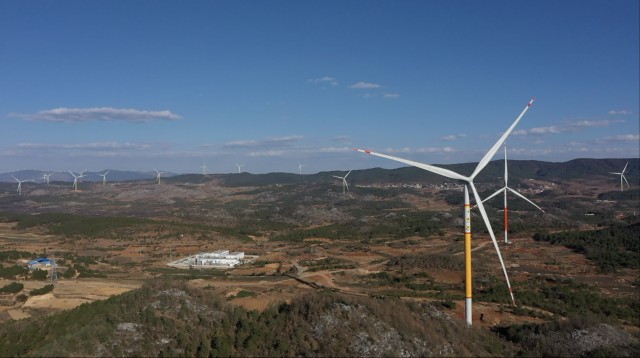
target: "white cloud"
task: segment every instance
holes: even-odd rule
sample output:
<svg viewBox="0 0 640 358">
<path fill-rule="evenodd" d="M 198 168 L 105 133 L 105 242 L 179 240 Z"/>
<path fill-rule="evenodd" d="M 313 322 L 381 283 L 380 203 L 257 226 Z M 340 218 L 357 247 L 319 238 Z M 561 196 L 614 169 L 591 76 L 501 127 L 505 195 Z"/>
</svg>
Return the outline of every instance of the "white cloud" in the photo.
<svg viewBox="0 0 640 358">
<path fill-rule="evenodd" d="M 360 81 L 350 86 L 349 87 L 349 88 L 354 89 L 374 89 L 382 87 L 378 84 Z"/>
<path fill-rule="evenodd" d="M 556 134 L 570 132 L 577 132 L 587 128 L 604 127 L 608 127 L 616 123 L 620 123 L 625 122 L 622 120 L 580 120 L 576 121 L 568 122 L 560 126 L 556 125 L 552 126 L 540 127 L 533 128 L 526 130 L 516 130 L 511 133 L 516 136 L 537 135 Z"/>
<path fill-rule="evenodd" d="M 96 150 L 109 149 L 113 150 L 126 149 L 131 149 L 140 150 L 149 149 L 151 146 L 147 144 L 133 143 L 104 142 L 103 142 L 90 142 L 92 143 L 70 144 L 56 144 L 34 143 L 19 143 L 16 147 L 27 150 L 31 149 L 42 150 L 42 149 L 49 150 L 58 150 L 77 149 Z"/>
<path fill-rule="evenodd" d="M 607 113 L 609 113 L 609 115 L 628 115 L 632 114 L 632 112 L 627 110 L 611 110 Z"/>
<path fill-rule="evenodd" d="M 571 122 L 568 126 L 568 128 L 583 127 L 605 127 L 609 126 L 614 123 L 619 123 L 622 121 L 616 120 L 602 120 L 598 121 L 580 120 L 582 121 L 577 121 Z"/>
<path fill-rule="evenodd" d="M 288 136 L 271 138 L 259 140 L 241 140 L 228 142 L 222 145 L 227 148 L 265 148 L 277 146 L 278 147 L 287 146 L 293 143 L 303 139 L 303 136 L 295 135 Z"/>
<path fill-rule="evenodd" d="M 388 99 L 392 99 L 399 98 L 400 96 L 399 94 L 395 93 L 384 93 L 383 92 L 382 97 Z"/>
<path fill-rule="evenodd" d="M 277 157 L 284 156 L 287 152 L 283 150 L 270 150 L 266 151 L 259 151 L 246 153 L 250 157 Z"/>
<path fill-rule="evenodd" d="M 627 134 L 625 135 L 608 136 L 600 138 L 599 138 L 595 141 L 600 144 L 602 143 L 621 142 L 640 142 L 640 135 L 636 134 Z"/>
<path fill-rule="evenodd" d="M 313 150 L 313 152 L 324 153 L 341 153 L 348 152 L 353 149 L 346 147 L 323 147 L 316 150 Z"/>
<path fill-rule="evenodd" d="M 405 154 L 420 153 L 452 153 L 457 151 L 454 148 L 448 146 L 444 147 L 423 147 L 414 149 L 409 147 L 399 148 L 385 148 L 384 153 L 394 154 L 397 153 Z"/>
<path fill-rule="evenodd" d="M 333 141 L 341 143 L 351 143 L 352 141 L 351 137 L 344 135 L 340 135 L 333 138 L 332 139 Z"/>
<path fill-rule="evenodd" d="M 324 77 L 313 79 L 309 79 L 308 82 L 319 84 L 326 83 L 328 83 L 334 86 L 336 86 L 339 84 L 337 80 L 333 77 L 329 76 L 324 76 Z"/>
<path fill-rule="evenodd" d="M 433 147 L 419 148 L 415 151 L 418 153 L 452 153 L 456 151 L 454 148 L 447 146 L 445 147 Z"/>
<path fill-rule="evenodd" d="M 82 122 L 98 120 L 101 121 L 110 121 L 117 120 L 133 122 L 148 122 L 156 120 L 178 120 L 182 118 L 168 110 L 158 111 L 153 111 L 133 109 L 105 107 L 93 108 L 66 108 L 62 107 L 53 109 L 40 111 L 33 114 L 23 114 L 11 113 L 10 116 L 34 121 L 63 122 Z"/>
<path fill-rule="evenodd" d="M 453 141 L 462 138 L 466 137 L 467 135 L 463 133 L 455 135 L 448 135 L 441 138 L 441 140 L 446 141 Z"/>
<path fill-rule="evenodd" d="M 543 134 L 556 133 L 560 133 L 564 130 L 556 126 L 550 126 L 548 127 L 543 127 L 531 128 L 529 131 L 530 134 L 540 135 Z"/>
</svg>

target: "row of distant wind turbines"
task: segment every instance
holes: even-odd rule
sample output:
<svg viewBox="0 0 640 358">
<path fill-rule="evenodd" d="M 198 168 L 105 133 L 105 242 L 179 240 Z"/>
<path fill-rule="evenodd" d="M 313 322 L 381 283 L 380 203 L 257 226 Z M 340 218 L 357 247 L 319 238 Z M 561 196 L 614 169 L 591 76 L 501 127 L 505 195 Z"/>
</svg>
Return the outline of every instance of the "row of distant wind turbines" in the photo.
<svg viewBox="0 0 640 358">
<path fill-rule="evenodd" d="M 507 153 L 505 144 L 505 173 L 504 177 L 505 181 L 505 186 L 483 200 L 483 202 L 490 199 L 504 191 L 505 231 L 505 241 L 506 241 L 507 219 L 506 221 L 508 207 L 507 206 L 507 191 L 510 191 L 515 194 L 524 199 L 542 211 L 539 207 L 521 194 L 508 186 Z M 629 184 L 624 174 L 628 165 L 628 161 L 621 172 L 608 172 L 611 174 L 620 175 L 621 191 L 624 191 L 623 180 L 627 185 L 628 188 L 630 188 Z M 334 175 L 333 177 L 342 180 L 343 194 L 345 194 L 349 191 L 349 187 L 346 178 L 351 173 L 350 169 L 344 177 Z M 84 171 L 78 173 L 78 176 L 74 172 L 68 171 L 73 176 L 74 180 L 72 187 L 74 191 L 77 191 L 77 179 L 84 177 Z M 17 191 L 18 195 L 21 195 L 21 184 L 24 182 L 34 182 L 33 179 L 20 180 L 13 176 L 12 176 L 18 184 Z M 50 177 L 53 173 L 44 172 L 41 178 L 48 186 L 50 181 Z M 161 181 L 161 174 L 167 173 L 165 172 L 154 169 L 157 175 L 155 180 L 158 185 Z M 102 185 L 106 185 L 106 175 L 111 171 L 107 170 L 104 174 L 96 174 L 102 177 Z M 200 167 L 203 175 L 207 175 L 207 171 L 206 162 Z M 245 164 L 235 164 L 239 173 L 241 173 L 241 169 Z M 299 174 L 302 175 L 302 168 L 304 164 L 298 163 Z"/>
<path fill-rule="evenodd" d="M 74 178 L 72 188 L 74 191 L 78 191 L 78 179 L 83 178 L 86 170 L 77 173 L 70 171 L 67 172 Z M 21 187 L 22 182 L 34 182 L 33 179 L 20 180 L 13 176 L 12 176 L 18 183 L 17 193 L 20 195 L 22 194 Z M 50 173 L 44 172 L 41 178 L 45 184 L 49 185 L 51 175 L 55 174 L 54 172 Z M 111 171 L 107 170 L 104 174 L 96 174 L 102 177 L 102 185 L 106 185 L 106 176 Z M 156 179 L 156 183 L 160 184 L 160 176 L 166 172 L 154 169 L 157 174 Z"/>
<path fill-rule="evenodd" d="M 83 177 L 86 170 L 76 174 L 75 172 L 69 171 L 68 172 L 74 179 L 72 186 L 73 190 L 76 191 L 78 190 L 77 184 L 79 179 Z M 20 180 L 14 176 L 12 176 L 18 183 L 17 193 L 20 195 L 22 194 L 21 187 L 22 182 L 34 182 L 33 179 Z M 50 180 L 50 176 L 55 173 L 50 173 L 44 172 L 41 178 L 45 184 L 49 184 Z M 156 169 L 153 170 L 156 172 L 156 178 L 155 180 L 157 184 L 161 184 L 161 175 L 167 172 L 163 171 L 159 171 Z M 111 171 L 107 170 L 104 174 L 96 174 L 102 177 L 102 185 L 106 185 L 106 175 Z M 200 167 L 203 175 L 207 175 L 207 171 L 206 162 Z M 302 175 L 302 168 L 305 164 L 298 163 L 299 174 Z M 241 168 L 246 164 L 236 164 L 237 169 L 239 174 L 241 172 Z M 346 181 L 344 181 L 344 185 L 346 185 Z"/>
</svg>

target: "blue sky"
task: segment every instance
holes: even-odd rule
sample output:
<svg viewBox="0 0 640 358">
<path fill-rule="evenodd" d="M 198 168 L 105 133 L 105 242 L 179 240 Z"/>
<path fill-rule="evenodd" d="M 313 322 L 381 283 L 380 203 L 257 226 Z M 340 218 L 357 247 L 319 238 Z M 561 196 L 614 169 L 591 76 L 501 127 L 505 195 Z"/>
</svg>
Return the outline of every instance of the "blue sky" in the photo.
<svg viewBox="0 0 640 358">
<path fill-rule="evenodd" d="M 399 166 L 394 162 L 351 151 L 355 146 L 432 164 L 478 161 L 534 96 L 537 100 L 508 140 L 509 158 L 560 161 L 578 158 L 627 158 L 640 156 L 639 2 L 635 0 L 597 1 L 545 1 L 15 1 L 0 1 L 0 172 L 28 169 L 68 171 L 113 169 L 146 171 L 156 169 L 185 173 L 198 171 L 204 161 L 211 172 L 235 172 L 237 162 L 250 172 L 297 172 L 300 162 L 305 172 Z"/>
</svg>

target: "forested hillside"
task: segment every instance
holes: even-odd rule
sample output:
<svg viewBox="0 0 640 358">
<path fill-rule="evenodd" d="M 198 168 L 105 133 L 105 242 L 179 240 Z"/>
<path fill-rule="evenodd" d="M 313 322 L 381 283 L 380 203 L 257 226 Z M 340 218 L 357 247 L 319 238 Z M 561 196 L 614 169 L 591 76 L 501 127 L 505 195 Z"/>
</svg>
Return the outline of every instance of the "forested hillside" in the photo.
<svg viewBox="0 0 640 358">
<path fill-rule="evenodd" d="M 315 291 L 290 302 L 271 307 L 262 312 L 246 310 L 229 304 L 210 290 L 193 288 L 183 281 L 152 281 L 143 288 L 103 301 L 98 301 L 47 317 L 8 322 L 0 326 L 0 356 L 482 356 L 545 355 L 568 352 L 566 346 L 580 347 L 579 355 L 611 354 L 615 356 L 631 356 L 640 351 L 636 338 L 610 324 L 597 320 L 571 318 L 564 323 L 502 327 L 493 332 L 478 328 L 467 328 L 461 320 L 452 318 L 431 304 L 405 302 L 400 300 L 347 296 L 326 291 Z"/>
<path fill-rule="evenodd" d="M 345 296 L 329 292 L 314 292 L 290 303 L 272 307 L 260 313 L 229 305 L 224 299 L 206 290 L 190 288 L 182 281 L 151 282 L 144 288 L 102 301 L 92 303 L 42 319 L 32 319 L 10 322 L 0 326 L 0 356 L 216 356 L 454 356 L 511 355 L 515 353 L 513 346 L 487 331 L 467 328 L 429 304 L 409 304 L 401 301 Z"/>
</svg>

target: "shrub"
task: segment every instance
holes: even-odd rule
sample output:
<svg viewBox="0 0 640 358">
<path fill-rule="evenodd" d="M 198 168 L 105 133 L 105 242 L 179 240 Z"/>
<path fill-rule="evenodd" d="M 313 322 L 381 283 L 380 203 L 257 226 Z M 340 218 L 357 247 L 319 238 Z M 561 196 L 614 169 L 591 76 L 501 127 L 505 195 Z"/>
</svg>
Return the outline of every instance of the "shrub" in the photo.
<svg viewBox="0 0 640 358">
<path fill-rule="evenodd" d="M 54 287 L 53 283 L 48 285 L 45 285 L 44 287 L 37 289 L 31 291 L 30 294 L 32 296 L 43 295 L 53 291 Z"/>
<path fill-rule="evenodd" d="M 34 280 L 46 280 L 48 273 L 48 271 L 38 269 L 31 271 L 31 278 Z"/>
<path fill-rule="evenodd" d="M 9 284 L 4 286 L 5 287 L 0 288 L 0 293 L 17 293 L 21 291 L 24 287 L 25 286 L 21 283 L 13 282 Z"/>
</svg>

